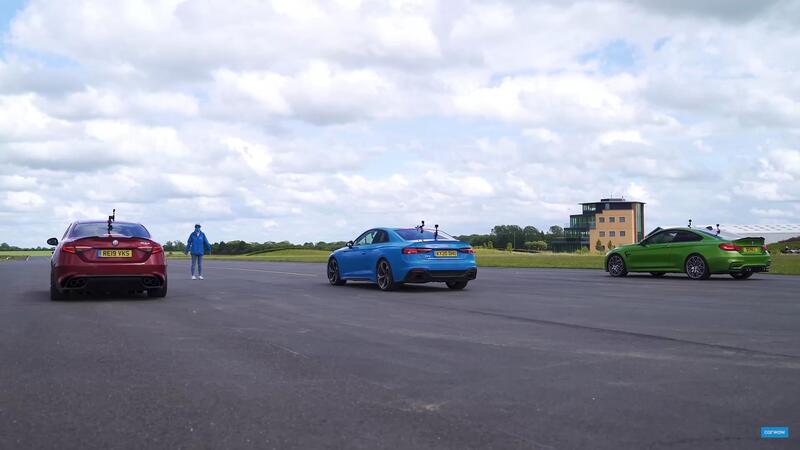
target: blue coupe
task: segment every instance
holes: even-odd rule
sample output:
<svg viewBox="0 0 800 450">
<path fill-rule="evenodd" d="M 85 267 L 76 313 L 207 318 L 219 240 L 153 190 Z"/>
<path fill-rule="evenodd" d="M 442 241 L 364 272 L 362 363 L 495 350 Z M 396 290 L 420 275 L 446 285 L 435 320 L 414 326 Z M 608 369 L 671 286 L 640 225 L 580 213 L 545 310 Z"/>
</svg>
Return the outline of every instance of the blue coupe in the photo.
<svg viewBox="0 0 800 450">
<path fill-rule="evenodd" d="M 342 248 L 335 251 L 330 255 L 327 268 L 328 281 L 335 286 L 343 285 L 349 280 L 369 281 L 377 283 L 381 290 L 390 291 L 405 283 L 444 282 L 451 289 L 462 289 L 477 276 L 477 267 L 474 251 L 469 244 L 458 240 L 438 230 L 438 224 L 435 229 L 427 229 L 421 226 L 413 228 L 376 228 L 368 230 Z"/>
</svg>

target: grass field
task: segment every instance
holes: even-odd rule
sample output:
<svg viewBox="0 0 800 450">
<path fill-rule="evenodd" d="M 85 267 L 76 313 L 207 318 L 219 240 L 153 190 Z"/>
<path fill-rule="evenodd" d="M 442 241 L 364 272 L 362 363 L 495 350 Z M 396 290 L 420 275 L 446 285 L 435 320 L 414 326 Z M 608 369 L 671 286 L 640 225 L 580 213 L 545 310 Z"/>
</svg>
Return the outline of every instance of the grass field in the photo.
<svg viewBox="0 0 800 450">
<path fill-rule="evenodd" d="M 498 250 L 476 249 L 476 255 L 479 266 L 488 267 L 533 268 L 569 268 L 592 269 L 602 269 L 604 256 L 600 254 L 580 254 L 558 253 L 524 253 L 510 252 Z"/>
<path fill-rule="evenodd" d="M 287 262 L 299 262 L 322 263 L 326 262 L 330 252 L 321 250 L 295 249 L 283 250 L 252 255 L 210 255 L 205 258 L 215 260 L 237 260 L 260 261 Z M 172 259 L 189 259 L 189 257 L 180 253 L 172 253 L 167 256 Z"/>
<path fill-rule="evenodd" d="M 531 268 L 563 268 L 586 269 L 603 269 L 603 254 L 575 254 L 527 253 L 509 252 L 497 250 L 477 249 L 476 253 L 478 265 L 482 267 Z M 212 255 L 205 258 L 212 260 L 233 260 L 256 261 L 291 262 L 325 263 L 330 252 L 319 250 L 297 249 L 291 249 L 244 256 Z M 770 273 L 779 274 L 800 275 L 800 255 L 785 255 L 773 250 L 772 255 L 773 260 Z M 0 262 L 15 259 L 23 259 L 28 256 L 50 256 L 50 251 L 16 252 L 5 251 L 0 253 Z M 167 256 L 171 259 L 189 259 L 181 253 L 173 253 Z"/>
<path fill-rule="evenodd" d="M 47 250 L 43 251 L 0 251 L 0 257 L 9 256 L 21 257 L 32 256 L 50 256 L 51 252 Z"/>
<path fill-rule="evenodd" d="M 25 259 L 31 256 L 50 256 L 52 252 L 48 251 L 0 251 L 0 262 L 7 261 Z"/>
</svg>

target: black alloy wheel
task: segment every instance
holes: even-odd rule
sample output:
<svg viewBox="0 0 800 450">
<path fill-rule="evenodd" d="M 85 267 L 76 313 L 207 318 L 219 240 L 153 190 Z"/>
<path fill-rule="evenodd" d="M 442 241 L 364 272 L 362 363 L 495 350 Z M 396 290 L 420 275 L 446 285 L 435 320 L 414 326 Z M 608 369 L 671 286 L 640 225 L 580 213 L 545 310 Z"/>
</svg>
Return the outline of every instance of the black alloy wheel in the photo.
<svg viewBox="0 0 800 450">
<path fill-rule="evenodd" d="M 704 280 L 710 278 L 710 272 L 707 264 L 705 260 L 701 255 L 693 254 L 688 257 L 685 263 L 685 271 L 688 277 L 693 280 Z"/>
<path fill-rule="evenodd" d="M 387 260 L 383 259 L 378 262 L 376 270 L 376 277 L 377 283 L 380 289 L 384 291 L 391 291 L 396 289 L 398 285 L 393 278 L 391 266 Z"/>
<path fill-rule="evenodd" d="M 67 298 L 67 294 L 63 292 L 58 290 L 56 283 L 54 279 L 54 276 L 51 269 L 50 286 L 50 297 L 51 301 L 56 301 L 63 300 Z"/>
<path fill-rule="evenodd" d="M 446 284 L 449 289 L 456 290 L 461 290 L 465 288 L 469 282 L 465 281 L 447 281 Z"/>
<path fill-rule="evenodd" d="M 626 276 L 628 272 L 623 259 L 620 255 L 614 253 L 609 259 L 607 265 L 607 269 L 609 273 L 612 277 L 622 277 Z"/>
<path fill-rule="evenodd" d="M 743 270 L 745 271 L 729 273 L 734 279 L 743 280 L 748 278 L 752 276 L 754 272 L 751 270 Z"/>
<path fill-rule="evenodd" d="M 336 286 L 340 286 L 346 284 L 346 280 L 341 279 L 340 271 L 338 263 L 335 258 L 330 258 L 328 263 L 327 270 L 327 276 L 330 284 Z"/>
<path fill-rule="evenodd" d="M 168 282 L 166 277 L 165 277 L 163 286 L 159 288 L 151 289 L 147 289 L 147 293 L 148 297 L 155 298 L 162 298 L 166 297 L 168 289 Z"/>
</svg>

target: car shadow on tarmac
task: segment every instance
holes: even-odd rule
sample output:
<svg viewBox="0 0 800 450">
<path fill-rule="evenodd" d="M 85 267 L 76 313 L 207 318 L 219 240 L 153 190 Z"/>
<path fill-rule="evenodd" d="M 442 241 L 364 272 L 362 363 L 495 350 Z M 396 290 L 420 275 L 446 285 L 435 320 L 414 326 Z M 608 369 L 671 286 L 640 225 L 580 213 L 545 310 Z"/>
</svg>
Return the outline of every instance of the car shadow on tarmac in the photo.
<svg viewBox="0 0 800 450">
<path fill-rule="evenodd" d="M 164 300 L 159 298 L 153 298 L 144 293 L 126 292 L 91 292 L 73 293 L 63 299 L 54 301 L 50 299 L 49 291 L 34 291 L 31 297 L 36 301 L 61 303 L 80 302 L 106 302 L 129 301 L 153 301 Z"/>
<path fill-rule="evenodd" d="M 458 290 L 448 289 L 444 283 L 434 283 L 432 284 L 404 284 L 397 287 L 393 292 L 405 292 L 409 293 L 414 292 L 458 292 Z M 353 289 L 357 289 L 373 291 L 381 291 L 377 284 L 366 282 L 349 282 L 344 286 L 338 286 L 335 288 Z M 468 286 L 465 290 L 469 290 Z"/>
<path fill-rule="evenodd" d="M 768 278 L 755 276 L 751 278 L 743 280 L 738 280 L 728 275 L 722 274 L 712 275 L 710 278 L 702 280 L 693 280 L 689 278 L 684 274 L 677 273 L 667 274 L 661 277 L 656 277 L 643 273 L 629 273 L 624 279 L 639 279 L 648 280 L 656 282 L 676 282 L 681 281 L 689 283 L 702 283 L 707 282 L 722 281 L 738 283 L 750 283 L 758 281 L 767 281 Z M 607 276 L 607 278 L 613 278 L 615 277 Z"/>
</svg>

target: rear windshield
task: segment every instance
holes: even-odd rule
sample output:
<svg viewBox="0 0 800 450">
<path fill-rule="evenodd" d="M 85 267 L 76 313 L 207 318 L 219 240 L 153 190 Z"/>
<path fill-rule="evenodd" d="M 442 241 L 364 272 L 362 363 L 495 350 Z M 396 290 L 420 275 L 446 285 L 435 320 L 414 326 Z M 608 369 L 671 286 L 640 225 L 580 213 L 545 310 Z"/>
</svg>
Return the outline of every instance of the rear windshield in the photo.
<svg viewBox="0 0 800 450">
<path fill-rule="evenodd" d="M 408 241 L 421 240 L 434 240 L 434 231 L 425 229 L 421 232 L 417 229 L 396 229 L 395 232 L 403 239 Z M 456 241 L 456 239 L 439 230 L 437 239 L 445 241 Z"/>
<path fill-rule="evenodd" d="M 82 223 L 75 225 L 70 234 L 70 238 L 78 238 L 98 236 L 108 236 L 108 224 L 105 222 L 97 222 L 95 223 Z M 142 238 L 149 239 L 150 235 L 144 226 L 140 224 L 126 223 L 113 223 L 111 234 L 117 236 Z"/>
<path fill-rule="evenodd" d="M 742 238 L 742 236 L 727 232 L 721 231 L 718 235 L 716 231 L 704 229 L 695 229 L 693 230 L 698 231 L 716 238 L 720 240 L 729 241 L 737 240 Z"/>
</svg>

